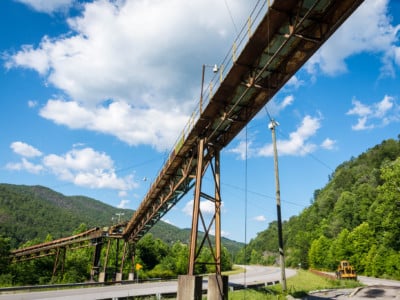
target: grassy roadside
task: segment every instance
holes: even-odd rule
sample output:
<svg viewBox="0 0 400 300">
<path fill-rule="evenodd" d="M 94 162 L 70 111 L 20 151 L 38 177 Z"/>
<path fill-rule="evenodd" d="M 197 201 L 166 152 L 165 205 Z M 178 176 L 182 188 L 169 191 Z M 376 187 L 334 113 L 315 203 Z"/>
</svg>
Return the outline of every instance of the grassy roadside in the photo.
<svg viewBox="0 0 400 300">
<path fill-rule="evenodd" d="M 298 274 L 287 279 L 287 294 L 288 294 L 296 298 L 301 298 L 307 295 L 308 292 L 316 290 L 346 288 L 354 288 L 361 285 L 358 281 L 335 280 L 322 277 L 305 270 L 298 270 Z M 277 299 L 285 299 L 287 295 L 282 293 L 282 288 L 280 284 L 277 285 L 263 288 L 259 290 L 245 290 L 229 292 L 229 300 L 250 299 L 254 300 Z"/>
<path fill-rule="evenodd" d="M 232 270 L 228 271 L 226 271 L 222 272 L 222 275 L 230 276 L 231 275 L 243 273 L 245 270 L 246 269 L 238 265 L 233 265 Z"/>
</svg>

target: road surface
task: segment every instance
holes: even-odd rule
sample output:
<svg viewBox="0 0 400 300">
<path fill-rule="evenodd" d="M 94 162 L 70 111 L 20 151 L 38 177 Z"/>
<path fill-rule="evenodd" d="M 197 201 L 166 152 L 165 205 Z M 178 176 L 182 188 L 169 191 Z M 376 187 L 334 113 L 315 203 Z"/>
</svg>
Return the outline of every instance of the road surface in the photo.
<svg viewBox="0 0 400 300">
<path fill-rule="evenodd" d="M 0 300 L 77 300 L 86 300 L 111 299 L 121 297 L 164 294 L 177 292 L 177 281 L 168 281 L 164 282 L 152 282 L 133 284 L 84 288 L 66 289 L 55 291 L 43 291 L 0 294 Z M 246 266 L 246 272 L 229 276 L 229 283 L 231 286 L 238 285 L 252 285 L 258 283 L 272 283 L 280 280 L 280 269 L 275 267 L 251 266 Z M 288 269 L 286 271 L 286 277 L 294 276 L 297 271 Z M 207 278 L 204 276 L 203 289 L 207 289 Z"/>
</svg>

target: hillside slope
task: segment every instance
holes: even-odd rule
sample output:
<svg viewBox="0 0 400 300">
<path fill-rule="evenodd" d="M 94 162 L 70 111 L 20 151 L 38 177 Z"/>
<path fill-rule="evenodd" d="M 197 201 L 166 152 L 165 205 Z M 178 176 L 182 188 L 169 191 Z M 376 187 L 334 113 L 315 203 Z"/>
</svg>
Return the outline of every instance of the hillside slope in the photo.
<svg viewBox="0 0 400 300">
<path fill-rule="evenodd" d="M 134 211 L 132 210 L 116 208 L 94 199 L 82 196 L 67 196 L 42 186 L 28 186 L 22 185 L 0 184 L 0 236 L 6 237 L 10 237 L 12 248 L 16 248 L 27 241 L 36 240 L 41 243 L 49 233 L 54 239 L 69 236 L 83 223 L 89 228 L 108 226 L 114 222 L 111 218 L 115 218 L 116 213 L 124 213 L 125 221 L 131 217 Z M 170 224 L 160 221 L 150 231 L 155 238 L 159 238 L 168 244 L 172 244 L 177 241 L 188 243 L 190 234 L 190 230 L 186 229 L 181 229 Z M 227 239 L 223 239 L 222 243 L 227 248 L 230 253 L 235 254 L 242 248 L 243 244 Z"/>
<path fill-rule="evenodd" d="M 313 202 L 297 216 L 291 218 L 283 224 L 286 258 L 287 266 L 334 270 L 341 259 L 349 259 L 359 273 L 374 276 L 382 276 L 400 279 L 400 140 L 389 139 L 337 167 L 324 188 L 315 191 Z M 251 241 L 246 252 L 246 261 L 254 263 L 275 262 L 278 247 L 276 222 L 272 222 L 267 230 L 259 233 L 256 238 Z M 244 261 L 244 252 L 241 252 L 241 260 Z"/>
<path fill-rule="evenodd" d="M 85 223 L 89 228 L 99 226 L 110 225 L 112 217 L 121 210 L 90 198 L 81 196 L 65 196 L 50 189 L 42 186 L 28 186 L 20 185 L 0 184 L 0 235 L 12 238 L 12 246 L 16 247 L 29 240 L 37 239 L 43 241 L 49 233 L 54 239 L 71 235 L 72 231 L 78 228 L 81 223 Z M 123 210 L 127 216 L 132 215 L 133 210 Z"/>
</svg>

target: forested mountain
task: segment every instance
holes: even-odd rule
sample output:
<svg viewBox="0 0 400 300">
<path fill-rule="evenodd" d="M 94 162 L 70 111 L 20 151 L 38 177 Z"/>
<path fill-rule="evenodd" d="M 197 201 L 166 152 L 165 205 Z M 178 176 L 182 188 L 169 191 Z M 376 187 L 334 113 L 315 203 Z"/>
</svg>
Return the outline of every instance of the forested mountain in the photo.
<svg viewBox="0 0 400 300">
<path fill-rule="evenodd" d="M 116 213 L 123 213 L 121 220 L 128 220 L 132 215 L 134 211 L 132 210 L 116 208 L 94 199 L 81 196 L 66 196 L 42 186 L 28 186 L 22 185 L 0 184 L 0 236 L 11 238 L 11 247 L 16 248 L 28 241 L 37 240 L 37 242 L 43 242 L 49 234 L 54 239 L 70 236 L 83 222 L 87 228 L 109 226 L 117 221 Z M 167 223 L 160 221 L 150 231 L 155 238 L 159 238 L 170 245 L 178 241 L 188 243 L 190 233 L 190 229 L 181 229 Z M 242 244 L 228 239 L 223 239 L 223 245 L 227 248 L 230 253 L 235 254 L 241 249 Z"/>
<path fill-rule="evenodd" d="M 315 191 L 312 204 L 301 212 L 298 216 L 294 216 L 283 224 L 285 246 L 286 264 L 292 267 L 315 268 L 319 269 L 334 270 L 341 259 L 348 259 L 356 268 L 358 273 L 373 276 L 388 277 L 400 279 L 400 140 L 389 139 L 337 167 L 324 188 Z M 277 222 L 271 222 L 267 230 L 258 234 L 256 238 L 251 241 L 246 249 L 246 263 L 270 263 L 275 261 L 277 257 L 278 242 L 277 233 Z M 245 251 L 241 251 L 239 259 L 244 262 Z"/>
<path fill-rule="evenodd" d="M 81 223 L 85 223 L 88 228 L 99 226 L 108 226 L 112 223 L 112 219 L 119 212 L 123 212 L 128 216 L 132 216 L 133 210 L 122 210 L 105 204 L 101 202 L 87 197 L 79 196 L 65 196 L 50 189 L 42 186 L 28 186 L 20 185 L 0 184 L 0 236 L 6 237 L 10 237 L 12 242 L 12 247 L 16 247 L 29 240 L 37 239 L 42 242 L 49 233 L 55 239 L 71 235 L 74 230 L 78 228 Z"/>
<path fill-rule="evenodd" d="M 125 213 L 120 221 L 129 219 L 134 211 L 119 209 L 90 198 L 79 196 L 68 197 L 42 186 L 27 186 L 4 184 L 0 184 L 0 286 L 29 285 L 55 283 L 80 282 L 92 279 L 90 271 L 92 267 L 94 247 L 69 249 L 64 256 L 65 271 L 54 273 L 54 266 L 57 261 L 53 256 L 13 263 L 9 259 L 9 251 L 15 248 L 28 246 L 82 232 L 90 228 L 108 226 L 117 223 L 116 213 Z M 180 229 L 164 222 L 160 221 L 135 246 L 135 259 L 143 268 L 141 272 L 141 278 L 149 278 L 172 277 L 187 273 L 190 229 Z M 221 257 L 221 266 L 223 270 L 230 270 L 232 265 L 231 258 L 240 250 L 243 245 L 232 240 L 222 239 L 223 247 Z M 211 273 L 215 267 L 210 249 L 206 248 L 201 251 L 200 260 L 205 263 L 196 267 L 196 273 Z M 110 257 L 117 257 L 120 262 L 123 256 L 121 248 L 118 252 L 118 241 L 113 239 L 110 249 Z M 101 266 L 107 269 L 107 280 L 111 280 L 118 268 L 109 262 L 110 266 Z M 123 272 L 125 276 L 134 269 L 133 261 L 129 259 L 125 263 Z M 103 246 L 100 262 L 104 263 L 108 256 Z"/>
</svg>

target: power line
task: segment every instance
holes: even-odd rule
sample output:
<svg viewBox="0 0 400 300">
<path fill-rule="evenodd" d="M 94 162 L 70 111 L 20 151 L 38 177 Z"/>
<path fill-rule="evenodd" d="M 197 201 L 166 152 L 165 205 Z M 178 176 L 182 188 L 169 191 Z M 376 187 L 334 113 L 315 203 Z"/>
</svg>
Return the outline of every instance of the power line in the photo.
<svg viewBox="0 0 400 300">
<path fill-rule="evenodd" d="M 246 266 L 247 248 L 247 219 L 248 199 L 248 195 L 247 191 L 248 185 L 248 155 L 247 151 L 248 145 L 247 133 L 248 133 L 247 127 L 246 125 L 245 132 L 246 143 L 245 148 L 245 176 L 244 180 L 245 186 L 245 226 L 244 238 L 245 240 L 244 253 L 244 263 Z M 246 287 L 246 279 L 247 281 L 246 274 L 247 272 L 244 272 L 244 284 Z M 246 289 L 245 292 L 246 294 Z M 244 296 L 245 298 L 245 293 Z"/>
<path fill-rule="evenodd" d="M 238 29 L 234 21 L 234 19 L 228 4 L 227 1 L 228 0 L 224 0 L 225 5 L 229 15 L 232 23 L 235 30 L 236 35 L 239 35 Z"/>
<path fill-rule="evenodd" d="M 302 145 L 300 145 L 300 148 L 305 152 L 307 156 L 309 156 L 319 163 L 324 166 L 332 172 L 334 171 L 329 165 L 311 153 L 306 151 L 305 147 Z M 287 133 L 286 135 L 282 130 L 278 129 L 277 132 L 278 130 L 279 135 L 287 139 L 289 138 Z M 271 123 L 273 119 L 270 114 L 267 108 L 267 105 L 265 105 L 265 110 L 267 114 L 269 120 Z M 256 126 L 252 127 L 254 128 L 255 127 L 262 126 L 260 125 Z"/>
</svg>

